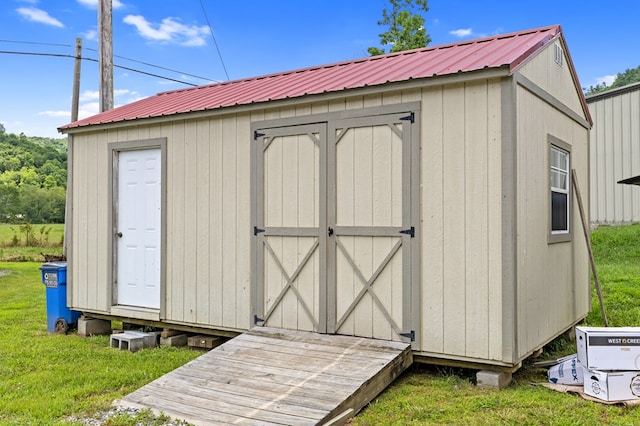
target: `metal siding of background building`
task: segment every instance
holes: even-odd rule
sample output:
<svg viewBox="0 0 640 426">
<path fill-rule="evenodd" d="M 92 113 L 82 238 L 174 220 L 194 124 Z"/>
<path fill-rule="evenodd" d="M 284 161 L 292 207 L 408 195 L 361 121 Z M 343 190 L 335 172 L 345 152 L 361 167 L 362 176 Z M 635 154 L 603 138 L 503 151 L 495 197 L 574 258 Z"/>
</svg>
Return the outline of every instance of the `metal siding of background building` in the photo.
<svg viewBox="0 0 640 426">
<path fill-rule="evenodd" d="M 618 184 L 617 181 L 640 175 L 640 84 L 634 84 L 612 91 L 602 93 L 587 99 L 594 122 L 590 135 L 591 205 L 591 222 L 597 224 L 616 224 L 634 222 L 640 222 L 640 186 Z"/>
</svg>

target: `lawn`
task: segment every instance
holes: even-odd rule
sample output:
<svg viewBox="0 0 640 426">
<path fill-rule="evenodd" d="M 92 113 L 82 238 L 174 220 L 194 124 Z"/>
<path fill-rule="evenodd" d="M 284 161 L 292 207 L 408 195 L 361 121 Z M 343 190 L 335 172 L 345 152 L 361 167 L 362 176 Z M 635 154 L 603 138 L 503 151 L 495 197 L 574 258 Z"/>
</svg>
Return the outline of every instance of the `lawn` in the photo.
<svg viewBox="0 0 640 426">
<path fill-rule="evenodd" d="M 46 332 L 45 288 L 41 282 L 39 262 L 0 262 L 0 425 L 45 424 L 68 424 L 79 418 L 92 417 L 109 408 L 112 401 L 125 395 L 152 380 L 202 354 L 199 350 L 166 347 L 147 349 L 134 353 L 109 348 L 108 337 L 79 338 L 74 332 L 67 335 L 51 335 Z M 579 397 L 552 391 L 534 384 L 546 381 L 546 370 L 535 367 L 530 359 L 514 376 L 512 384 L 502 391 L 480 389 L 472 385 L 475 371 L 415 364 L 352 421 L 352 425 L 487 425 L 502 424 L 541 425 L 589 425 L 596 424 L 629 425 L 640 424 L 640 409 L 612 406 L 586 401 Z M 609 322 L 613 326 L 640 326 L 640 225 L 618 227 L 600 227 L 591 235 Z M 546 347 L 543 359 L 554 358 L 575 352 L 575 344 L 559 339 Z M 589 325 L 603 325 L 594 291 L 592 311 L 584 322 Z M 117 416 L 106 421 L 107 425 L 135 424 L 126 416 Z M 163 421 L 144 417 L 139 424 L 159 424 Z"/>
<path fill-rule="evenodd" d="M 39 262 L 44 260 L 43 254 L 49 255 L 60 256 L 62 252 L 64 229 L 64 224 L 50 224 L 46 225 L 40 224 L 0 224 L 0 261 L 32 261 Z"/>
<path fill-rule="evenodd" d="M 85 417 L 108 408 L 113 400 L 129 393 L 148 382 L 202 354 L 198 349 L 163 347 L 134 353 L 110 349 L 108 336 L 82 338 L 73 333 L 66 335 L 52 335 L 46 332 L 46 297 L 39 270 L 41 263 L 25 262 L 0 262 L 0 350 L 0 425 L 34 425 L 67 424 L 64 420 L 70 416 Z"/>
</svg>

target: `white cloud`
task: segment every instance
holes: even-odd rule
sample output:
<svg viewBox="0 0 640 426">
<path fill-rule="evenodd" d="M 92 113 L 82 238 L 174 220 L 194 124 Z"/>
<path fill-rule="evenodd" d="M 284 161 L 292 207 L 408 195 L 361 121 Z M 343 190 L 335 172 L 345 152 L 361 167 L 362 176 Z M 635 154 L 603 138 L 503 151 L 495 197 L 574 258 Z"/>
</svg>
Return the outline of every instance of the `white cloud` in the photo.
<svg viewBox="0 0 640 426">
<path fill-rule="evenodd" d="M 459 29 L 451 31 L 448 33 L 450 34 L 460 38 L 471 36 L 473 32 L 471 28 L 467 28 L 465 29 Z"/>
<path fill-rule="evenodd" d="M 608 86 L 612 84 L 614 81 L 616 77 L 616 75 L 604 75 L 606 76 L 598 77 L 596 78 L 595 85 L 597 85 L 603 83 Z"/>
<path fill-rule="evenodd" d="M 64 117 L 69 118 L 71 112 L 67 111 L 43 111 L 36 114 L 39 116 L 58 117 Z"/>
<path fill-rule="evenodd" d="M 143 16 L 137 15 L 127 15 L 123 21 L 128 24 L 135 26 L 141 36 L 149 40 L 165 43 L 171 43 L 186 46 L 201 46 L 206 44 L 205 36 L 210 34 L 209 28 L 206 26 L 185 25 L 170 17 L 163 19 L 160 24 L 147 21 Z"/>
<path fill-rule="evenodd" d="M 30 21 L 40 23 L 57 27 L 62 28 L 64 27 L 64 24 L 58 20 L 50 16 L 46 11 L 33 7 L 22 7 L 15 10 L 22 16 L 22 17 Z"/>
<path fill-rule="evenodd" d="M 141 96 L 137 91 L 133 91 L 128 89 L 115 89 L 114 92 L 114 98 L 116 99 L 128 97 L 126 102 L 128 103 L 132 102 L 141 98 Z"/>
<path fill-rule="evenodd" d="M 80 105 L 79 104 L 78 119 L 82 119 L 95 115 L 99 113 L 99 102 L 87 102 Z"/>
<path fill-rule="evenodd" d="M 99 98 L 99 91 L 94 91 L 86 90 L 81 93 L 79 98 L 80 102 L 84 102 L 94 100 L 98 100 Z"/>
<path fill-rule="evenodd" d="M 97 8 L 98 6 L 98 0 L 77 0 L 78 3 L 84 6 L 92 8 Z M 119 0 L 112 0 L 112 9 L 116 9 L 124 7 L 124 4 Z"/>
<path fill-rule="evenodd" d="M 85 31 L 87 32 L 82 33 L 83 38 L 87 40 L 97 41 L 98 39 L 98 33 L 96 29 L 93 29 L 89 30 Z"/>
<path fill-rule="evenodd" d="M 99 91 L 85 90 L 80 96 L 80 102 L 78 114 L 79 119 L 86 118 L 98 114 L 100 109 L 99 96 Z M 131 103 L 145 97 L 135 90 L 125 89 L 114 89 L 114 107 L 116 107 Z M 66 116 L 70 116 L 68 112 Z"/>
</svg>

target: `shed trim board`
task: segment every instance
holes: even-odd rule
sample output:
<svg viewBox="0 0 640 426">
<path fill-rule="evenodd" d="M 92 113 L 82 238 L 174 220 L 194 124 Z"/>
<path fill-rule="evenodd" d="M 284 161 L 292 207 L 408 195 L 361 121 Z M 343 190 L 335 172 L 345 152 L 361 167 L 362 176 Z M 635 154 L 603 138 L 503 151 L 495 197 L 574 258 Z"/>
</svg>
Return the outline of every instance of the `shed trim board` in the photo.
<svg viewBox="0 0 640 426">
<path fill-rule="evenodd" d="M 510 301 L 510 305 L 504 304 L 503 335 L 503 358 L 509 360 L 517 359 L 518 337 L 515 331 L 518 330 L 518 316 L 513 310 L 517 305 L 518 298 L 517 289 L 518 276 L 517 265 L 517 236 L 518 232 L 517 213 L 517 114 L 516 110 L 517 100 L 517 83 L 511 79 L 505 79 L 501 81 L 502 113 L 501 117 L 503 134 L 502 141 L 502 192 L 503 196 L 502 207 L 502 261 L 503 281 L 502 286 L 503 300 Z"/>
<path fill-rule="evenodd" d="M 254 324 L 272 325 L 271 318 L 290 291 L 295 294 L 296 303 L 289 305 L 289 314 L 302 309 L 302 315 L 293 323 L 284 324 L 280 314 L 278 321 L 280 326 L 310 331 L 383 337 L 375 331 L 357 331 L 359 326 L 351 325 L 353 331 L 340 331 L 364 299 L 372 298 L 373 310 L 380 312 L 382 321 L 394 331 L 383 336 L 394 341 L 406 335 L 417 344 L 419 313 L 415 312 L 415 295 L 419 295 L 418 273 L 419 247 L 419 204 L 416 197 L 419 186 L 419 124 L 415 118 L 420 116 L 419 103 L 412 103 L 351 111 L 298 117 L 252 123 L 253 144 L 252 215 L 255 242 L 252 255 L 255 272 L 252 276 Z M 372 211 L 381 220 L 388 220 L 387 225 L 365 226 L 343 225 L 336 214 L 339 210 L 339 189 L 345 185 L 336 181 L 339 175 L 337 146 L 347 133 L 369 128 L 376 134 L 375 127 L 399 138 L 401 156 L 394 160 L 400 164 L 379 165 L 371 170 L 387 173 L 386 167 L 399 168 L 396 184 L 402 186 L 401 194 L 385 194 L 401 202 L 401 215 L 393 219 Z M 298 191 L 316 195 L 305 199 L 317 209 L 316 222 L 305 227 L 275 226 L 269 220 L 282 221 L 281 212 L 269 211 L 279 217 L 272 219 L 265 219 L 266 195 L 275 189 L 274 197 L 288 197 L 279 188 L 266 188 L 266 154 L 271 146 L 297 134 L 286 149 L 304 151 L 297 146 L 308 145 L 316 150 L 315 164 L 306 164 L 314 169 L 314 175 L 306 177 L 316 189 L 297 185 Z M 398 289 L 402 296 L 402 312 L 400 320 L 392 318 L 389 308 L 376 294 L 374 285 L 396 256 L 402 256 L 402 271 L 396 271 L 403 283 Z M 355 247 L 370 238 L 393 241 L 391 251 L 383 250 L 386 255 L 376 261 L 379 265 L 366 273 L 361 270 Z M 355 298 L 340 309 L 336 303 L 345 297 L 338 294 L 344 280 L 339 278 L 337 259 L 357 276 L 362 288 L 354 282 L 356 293 Z M 272 247 L 269 236 L 281 246 L 294 238 L 294 244 L 303 256 L 287 269 Z M 301 288 L 304 284 L 297 280 L 317 249 L 316 272 L 310 277 L 317 277 L 317 283 L 312 282 L 305 302 Z M 277 296 L 265 296 L 265 283 L 273 281 L 279 276 L 284 277 L 285 285 L 277 290 Z M 278 270 L 271 279 L 266 278 L 265 261 Z M 371 142 L 380 150 L 383 144 L 380 140 Z M 280 199 L 278 208 L 284 209 L 288 203 Z M 351 240 L 351 251 L 345 246 L 344 238 Z M 361 151 L 362 156 L 375 155 L 374 151 Z M 289 178 L 300 181 L 300 173 Z M 394 151 L 392 139 L 388 149 Z M 297 189 L 288 182 L 291 191 Z M 300 204 L 300 200 L 292 199 L 293 203 Z M 353 145 L 352 150 L 363 149 Z"/>
<path fill-rule="evenodd" d="M 73 271 L 73 224 L 73 207 L 74 203 L 73 199 L 74 195 L 73 184 L 73 154 L 74 150 L 73 143 L 74 135 L 69 134 L 67 138 L 67 182 L 65 206 L 65 214 L 64 235 L 63 233 L 65 251 L 62 255 L 66 256 L 68 271 Z M 73 273 L 67 273 L 67 300 L 70 305 L 74 299 L 73 296 Z"/>
<path fill-rule="evenodd" d="M 515 82 L 520 85 L 542 100 L 555 108 L 571 119 L 585 128 L 590 129 L 590 122 L 584 117 L 579 116 L 576 112 L 572 110 L 566 105 L 556 98 L 551 94 L 537 85 L 526 77 L 518 73 L 514 73 L 514 78 Z"/>
<path fill-rule="evenodd" d="M 107 300 L 111 300 L 111 312 L 117 315 L 127 315 L 133 318 L 148 320 L 158 320 L 164 316 L 166 256 L 166 244 L 165 240 L 166 218 L 166 138 L 108 143 L 107 147 L 109 156 L 112 160 L 112 165 L 109 169 L 109 180 L 111 184 L 108 195 L 108 205 L 111 206 L 108 222 L 110 231 L 109 250 L 111 261 L 108 280 L 111 284 L 108 289 Z M 122 207 L 119 200 L 119 161 L 120 153 L 137 153 L 155 149 L 159 150 L 160 183 L 159 200 L 160 207 L 159 216 L 159 240 L 160 244 L 158 258 L 160 262 L 158 281 L 158 301 L 151 306 L 139 305 L 128 303 L 123 305 L 119 296 L 119 290 L 118 273 L 119 269 L 118 250 L 119 234 L 124 231 L 119 228 L 119 212 Z"/>
</svg>

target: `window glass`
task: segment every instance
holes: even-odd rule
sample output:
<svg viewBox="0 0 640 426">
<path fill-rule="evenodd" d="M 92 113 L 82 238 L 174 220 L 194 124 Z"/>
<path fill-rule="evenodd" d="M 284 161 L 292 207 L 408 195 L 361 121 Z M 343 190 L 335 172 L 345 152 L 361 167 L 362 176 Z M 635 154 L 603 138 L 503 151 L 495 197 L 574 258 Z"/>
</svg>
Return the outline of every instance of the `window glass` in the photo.
<svg viewBox="0 0 640 426">
<path fill-rule="evenodd" d="M 550 161 L 550 175 L 551 197 L 551 229 L 552 233 L 569 233 L 569 153 L 551 144 L 549 157 Z"/>
</svg>

